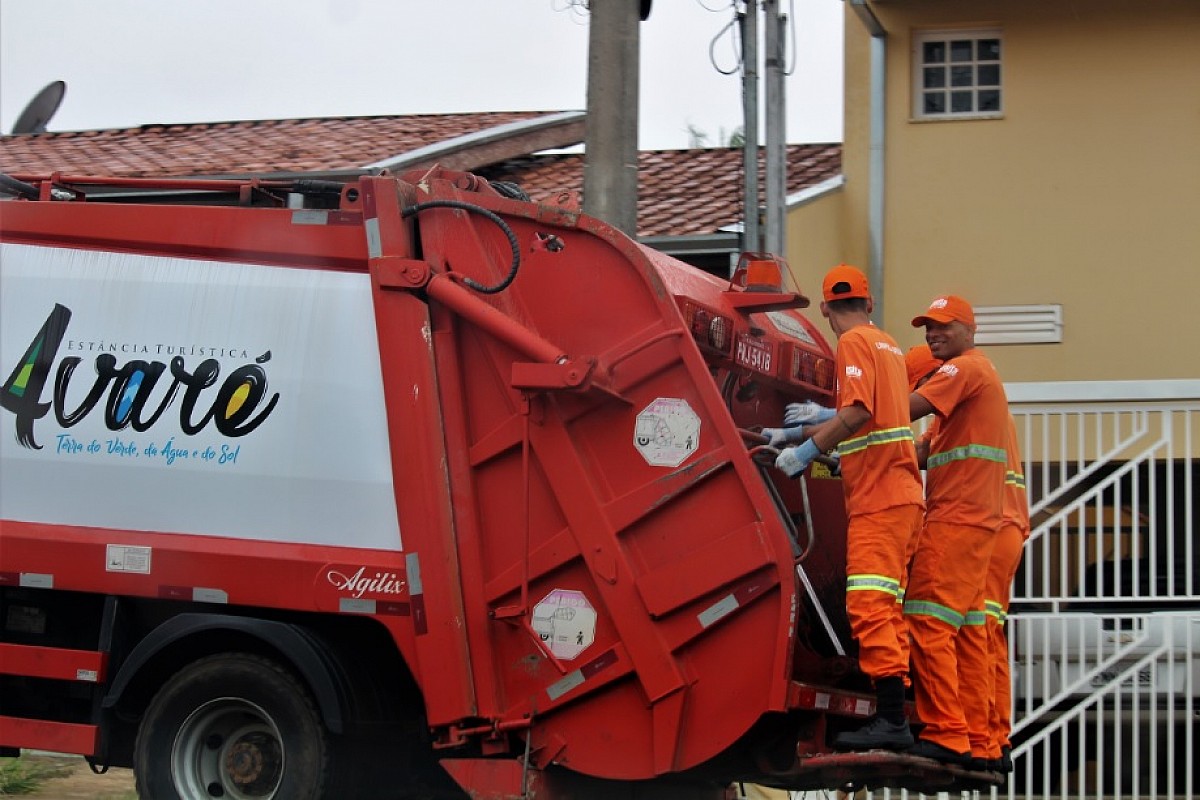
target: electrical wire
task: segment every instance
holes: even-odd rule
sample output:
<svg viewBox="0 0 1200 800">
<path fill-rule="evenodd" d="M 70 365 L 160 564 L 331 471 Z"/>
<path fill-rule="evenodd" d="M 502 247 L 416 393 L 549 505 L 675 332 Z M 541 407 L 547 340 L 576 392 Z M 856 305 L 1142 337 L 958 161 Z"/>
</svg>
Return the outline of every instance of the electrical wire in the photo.
<svg viewBox="0 0 1200 800">
<path fill-rule="evenodd" d="M 496 224 L 505 235 L 512 250 L 513 258 L 509 273 L 500 283 L 493 286 L 486 286 L 468 277 L 464 277 L 461 282 L 465 285 L 483 294 L 493 294 L 501 292 L 509 286 L 516 277 L 520 264 L 520 247 L 516 235 L 503 219 L 491 211 L 476 205 L 460 201 L 450 200 L 434 200 L 404 208 L 401 212 L 401 218 L 407 218 L 427 209 L 438 208 L 448 208 L 462 210 L 482 216 Z"/>
<path fill-rule="evenodd" d="M 719 31 L 714 35 L 709 44 L 709 55 L 710 63 L 717 72 L 723 75 L 731 75 L 737 73 L 744 65 L 741 57 L 740 34 L 738 27 L 739 14 L 735 12 L 733 18 Z M 722 69 L 717 62 L 715 51 L 718 41 L 732 28 L 730 39 L 733 44 L 736 64 L 729 70 Z"/>
</svg>

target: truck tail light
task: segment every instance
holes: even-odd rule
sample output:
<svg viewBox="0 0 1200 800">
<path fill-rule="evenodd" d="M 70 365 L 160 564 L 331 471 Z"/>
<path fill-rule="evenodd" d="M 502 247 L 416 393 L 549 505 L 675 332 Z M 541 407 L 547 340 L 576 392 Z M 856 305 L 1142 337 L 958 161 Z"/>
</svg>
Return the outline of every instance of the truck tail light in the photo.
<svg viewBox="0 0 1200 800">
<path fill-rule="evenodd" d="M 684 301 L 683 308 L 685 321 L 693 336 L 699 344 L 709 349 L 718 351 L 723 354 L 728 354 L 730 346 L 733 325 L 732 320 L 692 302 Z"/>
<path fill-rule="evenodd" d="M 834 366 L 832 360 L 821 356 L 799 347 L 795 347 L 792 351 L 790 374 L 790 379 L 795 382 L 815 387 L 825 391 L 833 391 L 833 376 Z"/>
</svg>

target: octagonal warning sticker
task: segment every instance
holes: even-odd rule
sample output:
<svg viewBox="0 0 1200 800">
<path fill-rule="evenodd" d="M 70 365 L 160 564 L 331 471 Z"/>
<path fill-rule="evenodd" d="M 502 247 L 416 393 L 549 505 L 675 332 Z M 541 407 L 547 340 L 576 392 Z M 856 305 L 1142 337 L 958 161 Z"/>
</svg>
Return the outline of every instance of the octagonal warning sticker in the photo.
<svg viewBox="0 0 1200 800">
<path fill-rule="evenodd" d="M 555 657 L 564 660 L 573 659 L 594 642 L 597 617 L 596 611 L 583 593 L 575 590 L 555 589 L 534 606 L 531 626 Z"/>
<path fill-rule="evenodd" d="M 634 445 L 651 466 L 678 466 L 696 450 L 699 443 L 700 419 L 684 398 L 658 398 L 637 415 L 634 437 Z"/>
</svg>

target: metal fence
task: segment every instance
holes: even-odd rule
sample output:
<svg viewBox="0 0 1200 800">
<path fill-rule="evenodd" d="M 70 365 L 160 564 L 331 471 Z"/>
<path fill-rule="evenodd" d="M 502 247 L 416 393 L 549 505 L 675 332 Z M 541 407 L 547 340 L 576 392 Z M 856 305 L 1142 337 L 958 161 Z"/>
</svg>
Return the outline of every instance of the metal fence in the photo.
<svg viewBox="0 0 1200 800">
<path fill-rule="evenodd" d="M 1013 772 L 1004 788 L 990 792 L 994 798 L 1188 798 L 1200 796 L 1200 573 L 1200 547 L 1196 517 L 1200 471 L 1200 380 L 1010 384 L 1006 386 L 1021 442 L 1033 527 L 1014 586 L 1008 626 L 1014 683 Z M 874 798 L 909 797 L 908 792 L 873 792 Z"/>
<path fill-rule="evenodd" d="M 1033 528 L 1014 587 L 1008 628 L 1014 679 L 1014 772 L 1000 796 L 1074 798 L 1182 798 L 1195 796 L 1200 780 L 1200 716 L 1200 548 L 1196 543 L 1200 434 L 1200 380 L 1009 385 L 1009 395 L 1022 444 Z"/>
</svg>

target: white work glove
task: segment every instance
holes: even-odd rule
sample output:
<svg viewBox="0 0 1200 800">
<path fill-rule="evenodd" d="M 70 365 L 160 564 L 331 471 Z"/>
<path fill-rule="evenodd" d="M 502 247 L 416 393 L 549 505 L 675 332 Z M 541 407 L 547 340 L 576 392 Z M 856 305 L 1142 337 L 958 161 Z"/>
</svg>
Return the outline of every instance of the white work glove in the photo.
<svg viewBox="0 0 1200 800">
<path fill-rule="evenodd" d="M 840 477 L 841 473 L 840 454 L 835 451 L 827 454 L 827 458 L 832 462 L 827 465 L 831 474 L 836 477 Z"/>
<path fill-rule="evenodd" d="M 787 445 L 797 443 L 803 441 L 807 435 L 805 428 L 801 426 L 796 427 L 776 428 L 762 428 L 761 434 L 769 439 L 770 446 L 776 448 L 781 448 Z"/>
<path fill-rule="evenodd" d="M 790 477 L 794 478 L 801 474 L 812 461 L 816 459 L 820 452 L 812 439 L 807 439 L 801 445 L 783 450 L 776 459 L 775 466 Z"/>
<path fill-rule="evenodd" d="M 836 415 L 835 409 L 822 406 L 812 401 L 806 401 L 799 403 L 790 403 L 785 408 L 784 424 L 789 427 L 799 425 L 817 424 L 826 421 Z"/>
</svg>

